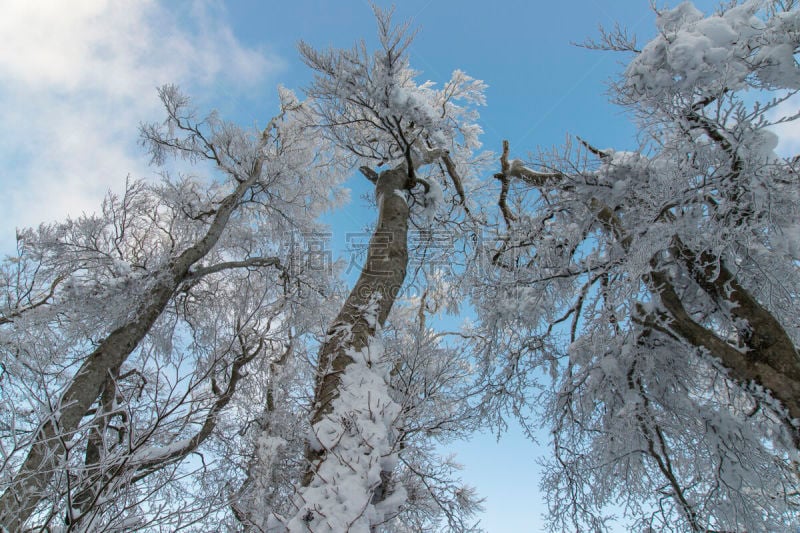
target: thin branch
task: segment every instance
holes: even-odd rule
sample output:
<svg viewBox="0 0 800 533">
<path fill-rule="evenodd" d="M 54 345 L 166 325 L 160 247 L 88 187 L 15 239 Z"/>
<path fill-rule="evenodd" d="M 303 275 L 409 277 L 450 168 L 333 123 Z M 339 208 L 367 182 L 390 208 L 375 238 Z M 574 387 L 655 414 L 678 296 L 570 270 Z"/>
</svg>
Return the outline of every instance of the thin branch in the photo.
<svg viewBox="0 0 800 533">
<path fill-rule="evenodd" d="M 282 271 L 286 270 L 278 257 L 255 257 L 240 261 L 228 261 L 205 267 L 199 267 L 190 272 L 186 280 L 191 281 L 215 273 L 226 270 L 238 268 L 256 268 L 273 266 Z"/>
<path fill-rule="evenodd" d="M 68 274 L 63 274 L 56 277 L 50 286 L 48 292 L 42 296 L 41 296 L 39 300 L 30 305 L 12 312 L 5 316 L 0 316 L 0 325 L 1 325 L 13 322 L 13 319 L 20 317 L 23 314 L 47 303 L 51 300 L 57 287 L 62 281 L 68 277 Z"/>
</svg>

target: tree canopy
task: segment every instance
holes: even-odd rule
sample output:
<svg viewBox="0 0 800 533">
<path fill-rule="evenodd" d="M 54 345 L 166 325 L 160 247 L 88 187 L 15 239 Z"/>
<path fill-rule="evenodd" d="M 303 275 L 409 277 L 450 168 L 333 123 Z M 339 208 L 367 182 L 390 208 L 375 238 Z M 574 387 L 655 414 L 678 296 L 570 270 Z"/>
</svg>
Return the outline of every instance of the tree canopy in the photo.
<svg viewBox="0 0 800 533">
<path fill-rule="evenodd" d="M 121 194 L 110 193 L 97 213 L 18 232 L 17 253 L 0 263 L 0 526 L 7 531 L 209 530 L 295 532 L 479 530 L 480 492 L 458 480 L 458 464 L 437 447 L 489 426 L 501 433 L 510 418 L 551 435 L 552 456 L 542 458 L 550 530 L 607 531 L 616 512 L 636 531 L 777 531 L 800 521 L 800 303 L 800 155 L 778 154 L 775 127 L 798 119 L 800 8 L 795 2 L 746 0 L 705 15 L 688 2 L 655 12 L 658 34 L 642 48 L 621 28 L 586 46 L 627 56 L 627 65 L 611 86 L 611 97 L 637 120 L 640 147 L 619 151 L 579 137 L 557 151 L 534 150 L 526 161 L 511 158 L 508 141 L 497 154 L 481 151 L 479 107 L 486 104 L 483 83 L 458 70 L 442 85 L 421 79 L 408 60 L 414 32 L 375 7 L 380 47 L 319 50 L 300 42 L 300 55 L 315 77 L 300 93 L 280 89 L 280 107 L 264 129 L 242 128 L 211 113 L 202 116 L 175 85 L 158 90 L 167 118 L 141 127 L 141 141 L 161 170 L 160 180 L 128 180 Z M 311 238 L 322 230 L 320 214 L 345 206 L 344 180 L 356 170 L 372 185 L 375 222 L 359 277 L 345 297 L 339 296 L 340 268 L 313 260 Z M 469 319 L 458 327 L 444 327 L 438 313 Z M 176 159 L 191 164 L 192 175 L 169 171 Z"/>
</svg>

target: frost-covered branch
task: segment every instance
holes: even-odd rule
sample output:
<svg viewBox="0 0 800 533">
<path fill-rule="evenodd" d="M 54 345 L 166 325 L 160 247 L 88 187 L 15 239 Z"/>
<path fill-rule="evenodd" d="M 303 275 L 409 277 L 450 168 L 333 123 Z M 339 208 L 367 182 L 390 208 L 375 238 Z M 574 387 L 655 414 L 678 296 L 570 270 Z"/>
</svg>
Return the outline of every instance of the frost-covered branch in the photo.
<svg viewBox="0 0 800 533">
<path fill-rule="evenodd" d="M 794 56 L 800 45 L 800 12 L 796 3 L 787 8 L 776 2 L 744 2 L 723 7 L 707 17 L 688 2 L 656 13 L 659 35 L 641 48 L 621 31 L 603 35 L 604 47 L 635 54 L 613 89 L 615 99 L 636 115 L 645 141 L 635 152 L 598 148 L 579 138 L 576 151 L 569 145 L 562 154 L 541 154 L 538 163 L 545 173 L 510 160 L 506 144 L 500 160 L 497 242 L 487 253 L 495 270 L 481 285 L 475 304 L 484 320 L 482 334 L 511 354 L 524 353 L 525 346 L 536 345 L 535 366 L 549 368 L 553 383 L 544 417 L 554 430 L 555 457 L 545 477 L 554 529 L 603 529 L 605 504 L 621 501 L 629 515 L 639 517 L 636 526 L 670 530 L 718 531 L 779 529 L 798 520 L 797 473 L 792 464 L 798 441 L 796 402 L 800 394 L 800 330 L 795 320 L 799 290 L 796 200 L 799 183 L 790 158 L 779 157 L 773 124 L 794 120 L 794 110 L 773 103 L 797 92 L 800 69 Z"/>
<path fill-rule="evenodd" d="M 0 317 L 0 325 L 6 324 L 21 316 L 25 313 L 47 304 L 48 302 L 52 300 L 57 288 L 67 277 L 67 275 L 63 274 L 55 277 L 48 289 L 46 294 L 43 294 L 37 297 L 35 301 L 24 307 L 20 308 L 16 308 L 12 310 Z"/>
<path fill-rule="evenodd" d="M 280 258 L 276 257 L 253 257 L 238 261 L 227 261 L 208 266 L 200 267 L 193 269 L 187 278 L 191 280 L 230 269 L 247 269 L 267 267 L 275 267 L 279 270 L 285 272 L 285 268 L 281 264 Z"/>
<path fill-rule="evenodd" d="M 143 126 L 142 134 L 157 161 L 170 154 L 213 160 L 223 179 L 205 184 L 186 178 L 152 184 L 130 183 L 122 200 L 110 194 L 101 214 L 27 231 L 22 242 L 34 265 L 49 277 L 50 297 L 3 324 L 3 347 L 17 345 L 7 377 L 21 404 L 34 406 L 26 418 L 28 436 L 23 446 L 14 446 L 14 457 L 4 457 L 3 493 L 0 497 L 0 525 L 14 531 L 29 521 L 53 520 L 39 510 L 45 505 L 62 508 L 65 493 L 71 498 L 69 516 L 74 523 L 91 508 L 94 516 L 113 506 L 113 500 L 98 499 L 96 488 L 116 494 L 136 493 L 135 482 L 123 442 L 114 445 L 111 437 L 142 447 L 136 436 L 173 441 L 163 433 L 184 434 L 187 445 L 157 456 L 145 470 L 158 473 L 151 484 L 156 491 L 175 482 L 167 472 L 178 468 L 179 459 L 207 440 L 219 410 L 226 406 L 239 378 L 240 361 L 235 363 L 228 389 L 222 391 L 193 438 L 185 435 L 191 422 L 179 423 L 182 408 L 190 419 L 202 412 L 201 401 L 190 397 L 196 386 L 184 373 L 202 370 L 202 355 L 223 338 L 209 329 L 226 316 L 225 306 L 258 306 L 246 314 L 258 321 L 270 312 L 281 313 L 281 306 L 269 301 L 274 290 L 288 290 L 285 284 L 264 283 L 260 266 L 280 267 L 286 260 L 260 253 L 290 232 L 315 226 L 307 218 L 330 204 L 329 189 L 319 195 L 314 187 L 301 186 L 297 193 L 298 179 L 316 179 L 323 171 L 332 186 L 341 178 L 322 141 L 306 137 L 302 106 L 287 92 L 282 93 L 283 112 L 263 130 L 247 132 L 212 116 L 198 123 L 186 99 L 172 86 L 160 91 L 169 118 L 163 126 Z M 184 359 L 181 330 L 194 332 L 199 360 L 177 365 L 174 379 L 166 370 L 175 361 Z M 218 275 L 225 272 L 242 287 L 225 301 L 214 301 L 212 294 L 228 289 Z M 131 375 L 124 365 L 132 365 L 144 381 L 134 389 L 121 392 L 119 374 Z M 143 396 L 155 402 L 156 410 L 139 409 Z M 80 449 L 85 449 L 82 465 L 74 463 Z M 142 421 L 156 413 L 165 416 L 148 422 Z M 237 276 L 236 269 L 248 269 L 247 276 Z M 3 404 L 13 406 L 11 391 Z M 305 283 L 316 283 L 311 272 Z M 23 388 L 35 393 L 26 399 Z M 112 418 L 121 422 L 119 427 L 110 424 Z M 219 316 L 206 316 L 213 309 Z"/>
</svg>

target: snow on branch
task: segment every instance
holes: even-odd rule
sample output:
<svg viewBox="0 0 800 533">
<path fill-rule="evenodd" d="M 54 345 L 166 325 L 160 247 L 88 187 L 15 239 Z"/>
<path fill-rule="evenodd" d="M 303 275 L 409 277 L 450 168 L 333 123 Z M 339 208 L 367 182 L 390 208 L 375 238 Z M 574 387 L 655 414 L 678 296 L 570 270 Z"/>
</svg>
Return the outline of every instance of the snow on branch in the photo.
<svg viewBox="0 0 800 533">
<path fill-rule="evenodd" d="M 369 54 L 363 41 L 348 50 L 317 50 L 303 42 L 298 45 L 302 58 L 316 73 L 314 81 L 306 89 L 322 132 L 364 163 L 394 166 L 405 161 L 410 169 L 417 164 L 408 160 L 426 150 L 449 150 L 455 154 L 456 144 L 470 150 L 479 146 L 477 138 L 481 131 L 475 123 L 477 115 L 472 108 L 460 105 L 459 101 L 475 106 L 484 104 L 484 83 L 456 70 L 450 80 L 441 90 L 436 90 L 432 81 L 419 83 L 414 79 L 420 74 L 410 68 L 407 53 L 414 36 L 407 23 L 394 26 L 391 13 L 375 8 L 381 50 Z"/>
<path fill-rule="evenodd" d="M 685 2 L 672 9 L 659 10 L 656 21 L 660 34 L 644 47 L 627 67 L 623 91 L 634 100 L 655 101 L 663 96 L 695 91 L 702 95 L 718 94 L 723 91 L 739 90 L 747 87 L 800 89 L 800 69 L 794 56 L 800 44 L 800 12 L 795 9 L 768 17 L 759 16 L 765 1 L 749 0 L 707 17 L 689 2 Z"/>
<path fill-rule="evenodd" d="M 501 182 L 501 191 L 499 196 L 498 204 L 508 227 L 517 218 L 508 206 L 507 200 L 510 189 L 511 178 L 515 178 L 534 186 L 540 188 L 564 177 L 563 173 L 557 172 L 537 172 L 525 166 L 521 160 L 517 159 L 509 161 L 509 142 L 505 139 L 502 144 L 503 150 L 500 159 L 501 167 L 501 171 L 493 176 Z"/>
<path fill-rule="evenodd" d="M 278 257 L 253 257 L 239 261 L 227 261 L 208 266 L 195 268 L 189 274 L 187 280 L 193 280 L 215 273 L 231 269 L 238 269 L 242 268 L 247 269 L 269 267 L 274 267 L 283 272 L 287 271 Z"/>
</svg>

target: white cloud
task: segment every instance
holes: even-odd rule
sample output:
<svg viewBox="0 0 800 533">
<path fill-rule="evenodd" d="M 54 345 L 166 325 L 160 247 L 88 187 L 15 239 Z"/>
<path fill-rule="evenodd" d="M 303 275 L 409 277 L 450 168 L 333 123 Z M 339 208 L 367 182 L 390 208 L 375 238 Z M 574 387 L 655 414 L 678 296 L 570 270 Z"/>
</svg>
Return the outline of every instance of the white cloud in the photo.
<svg viewBox="0 0 800 533">
<path fill-rule="evenodd" d="M 779 142 L 775 152 L 784 157 L 793 157 L 800 154 L 800 118 L 770 127 L 778 136 Z M 796 114 L 800 113 L 800 94 L 795 94 L 777 106 L 770 115 L 770 118 L 775 119 L 779 117 L 790 117 Z"/>
<path fill-rule="evenodd" d="M 109 187 L 119 191 L 127 173 L 136 176 L 151 175 L 146 158 L 137 144 L 137 124 L 162 118 L 155 88 L 166 83 L 178 83 L 191 94 L 206 92 L 219 85 L 243 91 L 263 83 L 268 75 L 280 67 L 281 62 L 239 42 L 224 19 L 207 4 L 195 1 L 189 15 L 180 17 L 156 1 L 119 2 L 104 0 L 43 1 L 3 0 L 0 33 L 4 38 L 0 50 L 0 184 L 5 196 L 4 216 L 0 220 L 0 252 L 7 252 L 16 228 L 96 210 Z"/>
</svg>

